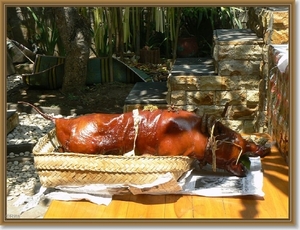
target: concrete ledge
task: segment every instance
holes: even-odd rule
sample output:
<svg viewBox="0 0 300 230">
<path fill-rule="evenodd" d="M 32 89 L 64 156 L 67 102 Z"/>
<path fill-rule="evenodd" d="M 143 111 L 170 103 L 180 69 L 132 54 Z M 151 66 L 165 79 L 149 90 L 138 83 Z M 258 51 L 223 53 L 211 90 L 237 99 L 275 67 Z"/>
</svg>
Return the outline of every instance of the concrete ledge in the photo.
<svg viewBox="0 0 300 230">
<path fill-rule="evenodd" d="M 146 105 L 153 105 L 158 107 L 159 108 L 167 108 L 167 101 L 166 99 L 168 90 L 166 82 L 137 82 L 132 89 L 127 97 L 126 97 L 124 105 L 124 112 L 128 112 L 133 110 L 134 109 L 141 109 Z"/>
<path fill-rule="evenodd" d="M 16 145 L 8 145 L 6 146 L 7 152 L 7 154 L 11 153 L 9 152 L 18 153 L 27 151 L 32 152 L 32 150 L 35 145 L 36 144 L 20 144 Z"/>
<path fill-rule="evenodd" d="M 7 116 L 6 127 L 7 131 L 6 129 L 6 134 L 10 133 L 15 127 L 19 125 L 19 118 L 17 112 L 16 114 L 16 110 L 7 110 Z"/>
<path fill-rule="evenodd" d="M 172 74 L 172 77 L 177 76 L 207 76 L 216 75 L 215 71 L 214 60 L 211 58 L 177 58 L 173 66 L 171 74 Z"/>
</svg>

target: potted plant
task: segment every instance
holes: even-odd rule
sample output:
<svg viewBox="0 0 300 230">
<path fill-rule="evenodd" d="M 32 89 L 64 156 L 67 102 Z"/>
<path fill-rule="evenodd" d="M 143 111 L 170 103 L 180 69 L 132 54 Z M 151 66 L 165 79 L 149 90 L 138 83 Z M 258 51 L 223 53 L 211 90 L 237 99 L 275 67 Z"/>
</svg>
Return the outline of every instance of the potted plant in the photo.
<svg viewBox="0 0 300 230">
<path fill-rule="evenodd" d="M 180 32 L 178 40 L 177 53 L 178 57 L 193 57 L 199 54 L 199 32 L 204 20 L 209 19 L 209 8 L 203 7 L 184 7 L 183 9 L 182 7 L 181 21 Z"/>
<path fill-rule="evenodd" d="M 166 38 L 163 37 L 163 34 L 154 30 L 153 29 L 152 34 L 146 43 L 146 44 L 140 51 L 140 63 L 144 63 L 159 64 L 161 63 L 160 56 L 160 48 L 162 44 L 166 41 Z"/>
<path fill-rule="evenodd" d="M 183 57 L 204 56 L 211 55 L 212 42 L 213 30 L 223 28 L 223 29 L 228 28 L 228 29 L 237 27 L 242 28 L 241 22 L 238 18 L 237 14 L 244 11 L 243 9 L 236 7 L 183 7 L 181 17 L 180 33 L 178 39 L 177 53 L 178 57 Z"/>
<path fill-rule="evenodd" d="M 188 32 L 185 28 L 182 28 L 180 35 L 178 39 L 177 52 L 177 56 L 181 58 L 193 57 L 197 55 L 199 47 L 198 48 L 198 44 L 197 37 L 196 36 L 189 33 Z"/>
</svg>

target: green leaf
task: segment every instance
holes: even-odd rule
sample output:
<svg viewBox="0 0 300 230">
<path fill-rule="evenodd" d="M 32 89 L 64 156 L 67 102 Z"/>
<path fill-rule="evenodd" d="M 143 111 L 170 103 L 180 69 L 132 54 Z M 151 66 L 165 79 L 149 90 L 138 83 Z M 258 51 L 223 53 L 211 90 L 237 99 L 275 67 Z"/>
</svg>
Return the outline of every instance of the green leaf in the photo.
<svg viewBox="0 0 300 230">
<path fill-rule="evenodd" d="M 248 155 L 242 155 L 239 160 L 239 162 L 243 164 L 249 171 L 250 169 L 251 162 Z"/>
</svg>

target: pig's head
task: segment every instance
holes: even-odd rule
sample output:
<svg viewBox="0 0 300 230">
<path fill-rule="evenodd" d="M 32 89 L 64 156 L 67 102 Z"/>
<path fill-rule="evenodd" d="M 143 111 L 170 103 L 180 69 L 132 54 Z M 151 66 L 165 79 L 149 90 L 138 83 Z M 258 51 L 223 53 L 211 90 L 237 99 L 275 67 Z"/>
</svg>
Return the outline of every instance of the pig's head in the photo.
<svg viewBox="0 0 300 230">
<path fill-rule="evenodd" d="M 212 164 L 214 163 L 213 157 L 215 154 L 215 162 L 217 168 L 224 169 L 233 174 L 241 177 L 247 175 L 247 169 L 250 165 L 249 157 L 254 156 L 258 156 L 263 157 L 270 152 L 270 147 L 263 145 L 259 145 L 254 142 L 245 139 L 237 132 L 224 125 L 220 122 L 216 121 L 211 131 L 213 132 L 209 138 L 209 142 L 207 146 L 206 161 Z M 248 166 L 247 161 L 249 164 Z"/>
</svg>

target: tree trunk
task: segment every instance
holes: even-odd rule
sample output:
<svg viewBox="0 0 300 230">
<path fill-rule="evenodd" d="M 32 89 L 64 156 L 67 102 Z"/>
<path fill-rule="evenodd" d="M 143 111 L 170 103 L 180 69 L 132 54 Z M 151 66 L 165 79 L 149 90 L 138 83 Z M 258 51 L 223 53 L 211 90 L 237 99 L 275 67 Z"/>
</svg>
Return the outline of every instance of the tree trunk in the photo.
<svg viewBox="0 0 300 230">
<path fill-rule="evenodd" d="M 53 8 L 57 25 L 66 53 L 65 61 L 64 76 L 62 88 L 62 93 L 78 92 L 84 87 L 86 83 L 87 71 L 87 65 L 89 57 L 90 48 L 91 42 L 91 36 L 89 28 L 89 22 L 83 17 L 79 15 L 77 9 L 74 7 L 57 7 Z"/>
</svg>

